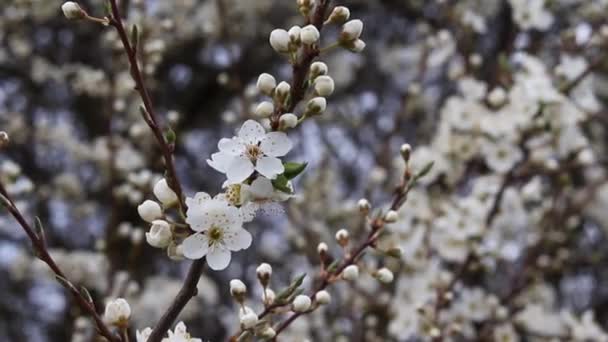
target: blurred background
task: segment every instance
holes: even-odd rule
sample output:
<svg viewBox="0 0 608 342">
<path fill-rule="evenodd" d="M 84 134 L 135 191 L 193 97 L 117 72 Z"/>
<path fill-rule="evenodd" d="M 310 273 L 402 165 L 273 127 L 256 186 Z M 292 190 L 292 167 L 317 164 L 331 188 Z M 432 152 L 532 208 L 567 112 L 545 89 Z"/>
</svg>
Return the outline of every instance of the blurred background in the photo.
<svg viewBox="0 0 608 342">
<path fill-rule="evenodd" d="M 301 126 L 290 135 L 296 146 L 286 159 L 310 164 L 294 185 L 298 194 L 282 211 L 267 213 L 245 227 L 255 236 L 252 248 L 235 254 L 229 268 L 221 272 L 205 271 L 199 286 L 199 294 L 182 314 L 192 335 L 210 341 L 224 340 L 236 329 L 235 306 L 229 294 L 228 281 L 238 277 L 250 285 L 254 297 L 259 298 L 262 291 L 255 278 L 255 268 L 261 261 L 273 264 L 276 288 L 284 286 L 297 274 L 308 271 L 311 276 L 319 260 L 315 250 L 319 241 L 332 241 L 336 230 L 349 226 L 355 237 L 362 228 L 356 213 L 356 201 L 364 196 L 378 206 L 387 201 L 403 170 L 398 151 L 405 141 L 416 147 L 430 144 L 447 98 L 458 93 L 458 77 L 468 75 L 492 86 L 511 82 L 500 66 L 510 63 L 513 52 L 524 51 L 539 58 L 550 71 L 562 62 L 563 54 L 602 56 L 586 44 L 606 20 L 607 0 L 559 0 L 540 2 L 552 15 L 549 27 L 523 27 L 514 21 L 513 4 L 518 1 L 488 0 L 345 0 L 334 3 L 350 8 L 352 18 L 363 19 L 366 48 L 361 55 L 338 49 L 322 56 L 337 86 L 324 115 Z M 164 173 L 158 148 L 138 110 L 140 101 L 133 88 L 122 48 L 113 29 L 91 23 L 70 21 L 61 14 L 61 0 L 2 0 L 0 8 L 0 130 L 8 132 L 12 142 L 0 152 L 0 176 L 30 222 L 37 216 L 42 220 L 53 255 L 74 282 L 85 285 L 100 303 L 108 296 L 125 295 L 132 305 L 136 329 L 153 325 L 177 292 L 190 262 L 169 260 L 163 251 L 146 245 L 144 235 L 149 226 L 138 217 L 136 206 L 152 196 L 151 187 Z M 259 73 L 269 72 L 279 80 L 291 80 L 291 65 L 271 49 L 267 39 L 271 30 L 305 24 L 293 1 L 271 0 L 133 0 L 120 3 L 130 23 L 141 27 L 141 58 L 156 109 L 164 122 L 177 133 L 176 166 L 188 196 L 200 191 L 217 194 L 225 177 L 206 165 L 220 138 L 231 136 L 262 98 L 254 87 Z M 25 234 L 6 212 L 0 215 L 0 341 L 92 341 L 92 329 L 63 289 L 34 257 Z M 294 325 L 294 335 L 284 340 L 339 341 L 394 341 L 419 340 L 398 331 L 390 322 L 403 317 L 388 301 L 401 286 L 362 286 L 342 295 L 323 313 Z M 589 215 L 576 222 L 578 232 L 567 244 L 568 260 L 559 270 L 538 275 L 551 289 L 557 307 L 566 306 L 578 314 L 592 308 L 599 325 L 607 326 L 608 263 L 601 217 Z M 468 282 L 497 292 L 524 263 L 523 253 L 515 252 L 515 257 L 489 273 L 473 272 Z M 607 87 L 602 65 L 593 70 L 594 112 L 603 112 Z M 591 123 L 590 141 L 602 147 L 607 120 L 601 117 Z M 456 181 L 429 185 L 429 192 L 462 194 L 468 186 L 451 187 Z M 91 15 L 104 16 L 102 0 L 78 1 Z M 489 172 L 474 165 L 457 178 L 467 180 Z M 323 30 L 323 41 L 332 42 L 339 33 L 339 26 Z M 585 176 L 579 178 L 572 191 L 590 184 Z M 524 5 L 535 15 L 537 0 Z M 397 260 L 391 267 L 402 270 L 408 267 Z M 446 270 L 455 270 L 459 263 L 445 263 Z M 557 259 L 557 252 L 548 253 L 549 263 Z M 333 328 L 323 333 L 322 324 Z"/>
</svg>

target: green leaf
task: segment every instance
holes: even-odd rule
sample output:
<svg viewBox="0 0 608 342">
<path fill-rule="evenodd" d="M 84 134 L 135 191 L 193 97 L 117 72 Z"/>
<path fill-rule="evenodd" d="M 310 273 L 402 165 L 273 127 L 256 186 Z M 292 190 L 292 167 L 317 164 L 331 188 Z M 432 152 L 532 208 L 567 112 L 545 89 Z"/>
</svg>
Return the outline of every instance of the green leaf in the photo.
<svg viewBox="0 0 608 342">
<path fill-rule="evenodd" d="M 303 163 L 287 162 L 283 164 L 284 166 L 285 171 L 284 172 L 284 176 L 289 180 L 293 179 L 294 178 L 304 171 L 307 166 L 308 163 Z"/>
<path fill-rule="evenodd" d="M 276 302 L 279 303 L 283 302 L 287 299 L 302 285 L 303 281 L 306 276 L 306 274 L 305 273 L 295 278 L 290 285 L 279 293 L 276 297 Z"/>
<path fill-rule="evenodd" d="M 288 181 L 290 181 L 283 175 L 278 175 L 276 179 L 272 180 L 272 184 L 274 188 L 285 193 L 291 194 L 292 193 L 291 189 L 288 185 Z"/>
<path fill-rule="evenodd" d="M 339 259 L 335 259 L 327 268 L 327 272 L 332 273 L 336 270 L 341 260 Z"/>
<path fill-rule="evenodd" d="M 415 180 L 417 180 L 423 177 L 429 173 L 433 167 L 434 165 L 434 161 L 432 161 L 428 163 L 414 176 Z"/>
</svg>

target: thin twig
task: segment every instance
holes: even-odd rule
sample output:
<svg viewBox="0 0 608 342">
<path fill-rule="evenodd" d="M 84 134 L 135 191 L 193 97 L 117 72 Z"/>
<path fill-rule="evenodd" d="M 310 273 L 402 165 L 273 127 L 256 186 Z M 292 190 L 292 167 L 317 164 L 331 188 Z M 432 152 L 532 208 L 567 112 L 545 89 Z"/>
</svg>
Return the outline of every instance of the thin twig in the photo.
<svg viewBox="0 0 608 342">
<path fill-rule="evenodd" d="M 122 341 L 111 332 L 97 312 L 93 303 L 84 297 L 83 293 L 70 282 L 51 256 L 48 251 L 46 244 L 43 237 L 38 235 L 24 217 L 20 211 L 16 206 L 2 183 L 0 181 L 0 193 L 6 200 L 2 203 L 13 217 L 20 225 L 26 233 L 32 243 L 34 249 L 38 258 L 49 266 L 49 267 L 58 279 L 62 279 L 62 284 L 69 290 L 79 306 L 94 319 L 98 332 L 107 339 L 112 342 Z"/>
</svg>

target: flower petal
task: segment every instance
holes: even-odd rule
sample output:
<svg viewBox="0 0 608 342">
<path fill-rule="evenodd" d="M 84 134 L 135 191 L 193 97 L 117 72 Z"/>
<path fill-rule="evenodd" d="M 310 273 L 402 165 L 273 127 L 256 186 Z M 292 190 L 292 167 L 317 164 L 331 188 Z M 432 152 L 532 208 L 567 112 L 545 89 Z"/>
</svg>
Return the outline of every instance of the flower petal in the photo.
<svg viewBox="0 0 608 342">
<path fill-rule="evenodd" d="M 228 168 L 226 173 L 228 180 L 229 184 L 235 184 L 240 183 L 247 179 L 254 171 L 254 166 L 252 162 L 248 158 L 244 157 L 234 157 Z"/>
<path fill-rule="evenodd" d="M 228 231 L 225 231 L 223 243 L 229 250 L 236 251 L 246 249 L 251 246 L 252 240 L 252 235 L 246 230 L 242 228 L 232 230 Z"/>
<path fill-rule="evenodd" d="M 265 137 L 266 132 L 263 126 L 256 121 L 252 120 L 247 120 L 242 126 L 238 133 L 238 137 L 246 144 L 257 144 L 261 139 Z"/>
<path fill-rule="evenodd" d="M 225 269 L 229 265 L 231 258 L 231 253 L 228 249 L 221 247 L 214 247 L 207 255 L 207 262 L 211 269 L 216 270 L 216 271 Z"/>
<path fill-rule="evenodd" d="M 209 166 L 220 172 L 225 173 L 230 163 L 234 158 L 234 156 L 224 152 L 218 152 L 211 155 L 211 159 L 207 159 L 207 162 Z"/>
<path fill-rule="evenodd" d="M 285 133 L 281 132 L 271 132 L 265 135 L 267 136 L 261 141 L 260 147 L 262 151 L 265 155 L 276 157 L 280 157 L 285 155 L 291 150 L 293 145 L 291 141 Z"/>
<path fill-rule="evenodd" d="M 208 241 L 206 236 L 202 234 L 197 233 L 188 237 L 183 241 L 182 246 L 184 256 L 189 259 L 200 259 L 208 253 L 209 247 Z"/>
<path fill-rule="evenodd" d="M 186 198 L 186 205 L 189 207 L 193 207 L 201 205 L 207 200 L 211 200 L 211 196 L 208 194 L 204 192 L 197 192 L 193 198 L 189 197 Z"/>
<path fill-rule="evenodd" d="M 234 139 L 222 138 L 218 143 L 218 148 L 220 151 L 225 153 L 229 155 L 236 156 L 241 155 L 244 151 L 246 147 L 243 143 L 238 140 L 240 139 Z"/>
<path fill-rule="evenodd" d="M 257 177 L 252 183 L 249 189 L 251 196 L 254 200 L 265 199 L 269 199 L 272 195 L 274 189 L 270 180 L 264 177 Z"/>
<path fill-rule="evenodd" d="M 257 210 L 260 208 L 259 204 L 254 202 L 248 202 L 240 207 L 239 209 L 243 222 L 250 222 L 255 218 Z"/>
<path fill-rule="evenodd" d="M 280 159 L 273 157 L 264 156 L 258 159 L 255 168 L 260 174 L 269 179 L 275 179 L 277 175 L 284 172 L 284 167 Z"/>
</svg>

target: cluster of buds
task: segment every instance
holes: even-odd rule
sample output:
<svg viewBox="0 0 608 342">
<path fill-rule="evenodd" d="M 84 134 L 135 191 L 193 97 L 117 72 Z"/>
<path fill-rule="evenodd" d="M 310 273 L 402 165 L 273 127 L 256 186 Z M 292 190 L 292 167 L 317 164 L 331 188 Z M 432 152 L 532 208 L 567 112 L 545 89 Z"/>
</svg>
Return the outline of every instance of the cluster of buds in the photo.
<svg viewBox="0 0 608 342">
<path fill-rule="evenodd" d="M 251 331 L 254 335 L 263 339 L 271 339 L 276 336 L 276 332 L 266 321 L 260 321 L 258 316 L 253 309 L 245 305 L 246 295 L 247 297 L 247 287 L 241 280 L 237 279 L 230 280 L 230 292 L 232 296 L 239 304 L 239 309 L 238 314 L 240 326 L 243 331 Z M 273 301 L 275 297 L 274 293 L 271 289 L 267 288 L 272 272 L 272 268 L 269 264 L 263 263 L 257 268 L 256 272 L 260 281 L 264 287 L 265 304 L 267 305 L 265 300 Z"/>
<path fill-rule="evenodd" d="M 147 243 L 153 247 L 162 249 L 166 248 L 170 258 L 177 260 L 181 259 L 181 254 L 180 249 L 174 241 L 174 233 L 172 225 L 166 220 L 165 210 L 172 207 L 178 202 L 178 198 L 175 192 L 169 186 L 167 180 L 163 178 L 156 183 L 153 188 L 153 192 L 158 201 L 148 200 L 139 205 L 137 209 L 140 216 L 144 221 L 151 223 L 150 230 L 145 235 Z"/>
</svg>

